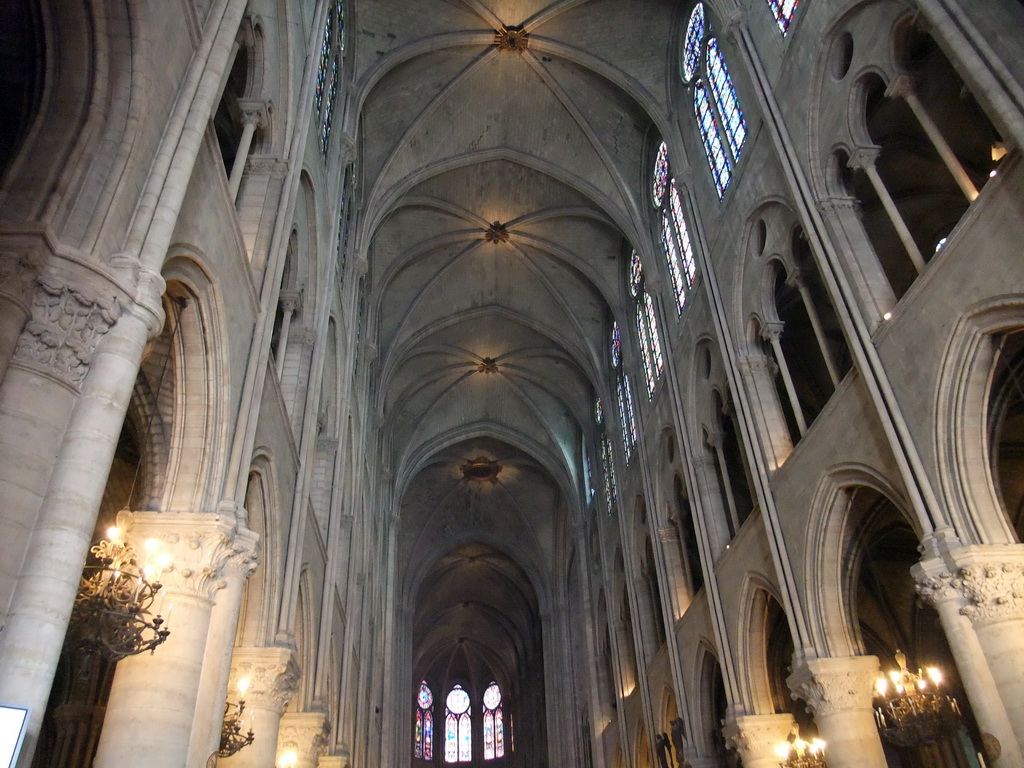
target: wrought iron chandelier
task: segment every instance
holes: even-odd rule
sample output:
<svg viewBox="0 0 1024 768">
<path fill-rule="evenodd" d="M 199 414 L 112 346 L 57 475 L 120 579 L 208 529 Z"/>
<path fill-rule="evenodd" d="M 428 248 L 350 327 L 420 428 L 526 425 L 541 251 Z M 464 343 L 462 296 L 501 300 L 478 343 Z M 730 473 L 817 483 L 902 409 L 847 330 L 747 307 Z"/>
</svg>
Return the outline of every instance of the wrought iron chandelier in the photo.
<svg viewBox="0 0 1024 768">
<path fill-rule="evenodd" d="M 776 754 L 780 760 L 780 768 L 826 768 L 825 755 L 825 742 L 817 737 L 808 742 L 799 737 L 798 731 L 795 727 L 788 740 L 780 743 L 775 747 Z"/>
<path fill-rule="evenodd" d="M 70 637 L 75 647 L 87 653 L 98 653 L 115 662 L 125 657 L 153 650 L 167 639 L 170 633 L 162 616 L 152 612 L 154 602 L 163 587 L 155 578 L 156 566 L 139 567 L 134 548 L 121 538 L 121 529 L 114 527 L 107 530 L 108 539 L 102 540 L 91 548 L 92 559 L 85 566 L 71 617 Z M 146 542 L 147 552 L 155 558 L 158 545 L 154 539 Z"/>
<path fill-rule="evenodd" d="M 955 698 L 941 692 L 942 673 L 938 668 L 930 667 L 916 673 L 907 669 L 906 655 L 897 650 L 895 659 L 900 669 L 890 671 L 888 678 L 879 678 L 876 684 L 875 715 L 879 730 L 883 738 L 898 747 L 910 747 L 938 742 L 956 733 L 960 725 L 961 714 Z"/>
<path fill-rule="evenodd" d="M 242 678 L 238 683 L 240 697 L 237 704 L 233 704 L 229 701 L 225 703 L 225 711 L 219 748 L 217 753 L 219 757 L 230 757 L 254 741 L 254 732 L 252 728 L 252 719 L 250 713 L 249 728 L 246 734 L 242 733 L 243 728 L 242 717 L 245 710 L 244 696 L 248 688 L 249 682 L 248 678 Z"/>
</svg>

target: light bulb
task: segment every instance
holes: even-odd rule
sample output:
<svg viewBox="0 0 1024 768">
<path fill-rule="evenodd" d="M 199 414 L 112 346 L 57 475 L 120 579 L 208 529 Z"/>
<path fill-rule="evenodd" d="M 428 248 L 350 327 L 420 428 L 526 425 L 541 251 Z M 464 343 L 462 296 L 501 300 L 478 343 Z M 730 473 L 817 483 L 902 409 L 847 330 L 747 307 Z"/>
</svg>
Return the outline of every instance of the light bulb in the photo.
<svg viewBox="0 0 1024 768">
<path fill-rule="evenodd" d="M 787 741 L 779 744 L 775 748 L 775 752 L 777 756 L 782 760 L 788 759 L 790 751 L 790 746 Z"/>
<path fill-rule="evenodd" d="M 144 544 L 144 548 L 146 552 L 152 553 L 158 549 L 159 545 L 159 541 L 154 538 L 150 538 L 145 540 Z"/>
<path fill-rule="evenodd" d="M 288 750 L 281 755 L 278 761 L 279 768 L 292 768 L 297 764 L 298 760 L 297 753 L 293 750 Z"/>
<path fill-rule="evenodd" d="M 112 526 L 107 529 L 106 534 L 108 539 L 112 541 L 119 539 L 121 532 L 119 528 L 115 526 Z"/>
<path fill-rule="evenodd" d="M 888 681 L 883 677 L 876 679 L 876 690 L 879 695 L 884 697 L 887 693 L 888 685 Z"/>
<path fill-rule="evenodd" d="M 819 738 L 815 738 L 812 742 L 812 753 L 816 755 L 824 752 L 826 744 L 823 740 Z"/>
<path fill-rule="evenodd" d="M 933 683 L 937 686 L 941 684 L 942 680 L 942 671 L 935 667 L 928 667 L 925 671 Z"/>
<path fill-rule="evenodd" d="M 244 697 L 250 685 L 250 680 L 247 676 L 242 678 L 237 681 L 237 687 L 240 694 Z"/>
</svg>

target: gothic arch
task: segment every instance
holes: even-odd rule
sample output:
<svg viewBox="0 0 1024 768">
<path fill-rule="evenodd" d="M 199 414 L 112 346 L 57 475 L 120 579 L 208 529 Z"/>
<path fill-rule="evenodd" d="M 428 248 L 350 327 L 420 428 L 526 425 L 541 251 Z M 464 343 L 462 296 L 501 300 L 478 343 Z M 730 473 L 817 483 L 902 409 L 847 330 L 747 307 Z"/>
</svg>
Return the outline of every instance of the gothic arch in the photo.
<svg viewBox="0 0 1024 768">
<path fill-rule="evenodd" d="M 1008 519 L 992 472 L 991 439 L 987 415 L 991 398 L 996 361 L 995 336 L 1024 328 L 1024 296 L 1011 295 L 997 297 L 970 307 L 957 321 L 952 329 L 939 367 L 935 416 L 935 446 L 941 471 L 940 482 L 959 535 L 978 543 L 990 544 L 1015 542 L 1017 537 Z"/>
<path fill-rule="evenodd" d="M 861 653 L 861 645 L 850 599 L 850 567 L 847 550 L 856 534 L 857 521 L 851 514 L 852 506 L 848 492 L 860 488 L 868 489 L 887 499 L 904 514 L 907 522 L 920 537 L 915 520 L 904 513 L 910 507 L 902 492 L 879 471 L 864 464 L 846 464 L 833 467 L 823 476 L 812 498 L 804 548 L 803 582 L 800 586 L 805 595 L 805 607 L 814 647 L 831 656 L 852 656 Z"/>
<path fill-rule="evenodd" d="M 771 673 L 768 655 L 772 628 L 769 624 L 769 608 L 772 601 L 781 608 L 777 587 L 764 574 L 749 572 L 744 576 L 739 603 L 740 608 L 737 618 L 736 636 L 739 640 L 737 650 L 738 658 L 743 659 L 740 687 L 744 691 L 745 705 L 752 714 L 771 714 L 775 712 L 772 690 Z"/>
</svg>

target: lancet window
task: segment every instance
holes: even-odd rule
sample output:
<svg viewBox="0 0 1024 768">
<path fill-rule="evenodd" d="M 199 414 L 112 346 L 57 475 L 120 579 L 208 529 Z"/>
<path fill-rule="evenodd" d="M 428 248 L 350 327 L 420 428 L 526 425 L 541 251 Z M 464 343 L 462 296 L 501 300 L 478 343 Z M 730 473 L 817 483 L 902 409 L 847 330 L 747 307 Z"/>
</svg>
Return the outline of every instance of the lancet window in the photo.
<svg viewBox="0 0 1024 768">
<path fill-rule="evenodd" d="M 703 3 L 698 3 L 692 11 L 685 36 L 680 68 L 682 79 L 692 90 L 694 115 L 708 162 L 719 196 L 723 196 L 731 180 L 735 164 L 740 158 L 746 138 L 747 128 L 738 96 L 716 37 L 712 36 Z"/>
<path fill-rule="evenodd" d="M 321 151 L 326 155 L 328 149 L 338 94 L 344 50 L 344 0 L 335 0 L 330 6 L 324 28 L 319 65 L 315 85 L 315 106 L 318 122 Z"/>
<path fill-rule="evenodd" d="M 433 760 L 433 698 L 432 693 L 427 683 L 423 681 L 417 693 L 416 700 L 414 731 L 415 736 L 414 745 L 414 757 L 429 760 Z"/>
<path fill-rule="evenodd" d="M 611 361 L 616 373 L 617 382 L 616 391 L 626 462 L 630 463 L 637 441 L 637 431 L 635 419 L 635 411 L 629 384 L 628 376 L 624 373 L 622 363 L 621 332 L 617 323 L 613 323 L 611 341 Z"/>
<path fill-rule="evenodd" d="M 638 253 L 634 250 L 631 257 L 630 276 L 630 291 L 635 301 L 637 331 L 643 356 L 644 370 L 649 396 L 652 397 L 658 381 L 664 370 L 664 361 L 656 312 L 652 297 L 644 288 L 644 281 L 641 261 Z"/>
<path fill-rule="evenodd" d="M 446 698 L 445 741 L 445 751 L 444 758 L 446 763 L 467 762 L 472 761 L 472 722 L 470 710 L 470 698 L 467 692 L 459 685 L 455 685 Z"/>
<path fill-rule="evenodd" d="M 696 276 L 696 264 L 690 237 L 683 213 L 683 206 L 680 194 L 671 173 L 671 165 L 666 144 L 662 142 L 658 150 L 654 170 L 654 206 L 660 214 L 660 237 L 670 276 L 677 310 L 680 315 L 685 306 L 688 292 L 692 286 Z M 663 172 L 664 183 L 659 186 L 657 180 Z"/>
</svg>

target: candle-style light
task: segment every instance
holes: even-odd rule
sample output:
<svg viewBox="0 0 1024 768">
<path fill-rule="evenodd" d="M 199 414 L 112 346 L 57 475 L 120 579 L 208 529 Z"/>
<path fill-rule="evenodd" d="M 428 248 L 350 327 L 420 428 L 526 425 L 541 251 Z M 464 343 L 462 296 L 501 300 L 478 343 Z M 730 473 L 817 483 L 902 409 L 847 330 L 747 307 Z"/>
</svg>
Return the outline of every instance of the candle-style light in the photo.
<svg viewBox="0 0 1024 768">
<path fill-rule="evenodd" d="M 825 768 L 825 742 L 819 738 L 815 738 L 810 741 L 800 738 L 798 726 L 794 726 L 789 738 L 785 741 L 778 744 L 775 749 L 776 754 L 780 761 L 780 768 Z"/>
<path fill-rule="evenodd" d="M 895 657 L 898 667 L 876 681 L 875 694 L 875 717 L 881 736 L 894 745 L 901 747 L 909 747 L 938 742 L 957 732 L 960 725 L 961 714 L 955 698 L 942 692 L 943 675 L 938 667 L 930 667 L 913 672 L 908 668 L 906 655 L 897 649 Z"/>
<path fill-rule="evenodd" d="M 248 732 L 243 734 L 243 715 L 245 708 L 245 696 L 250 684 L 249 678 L 241 678 L 237 683 L 239 698 L 238 703 L 234 704 L 229 701 L 225 702 L 225 711 L 219 748 L 217 754 L 221 757 L 230 757 L 254 741 L 254 733 L 250 716 Z"/>
</svg>

